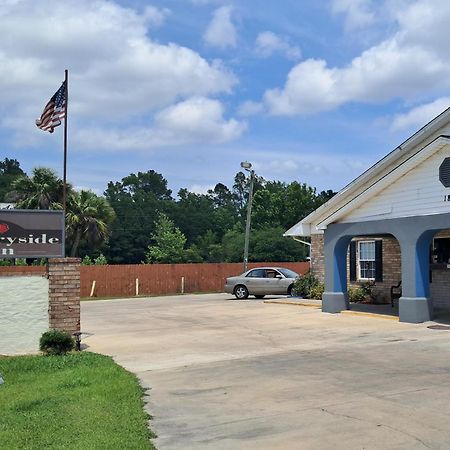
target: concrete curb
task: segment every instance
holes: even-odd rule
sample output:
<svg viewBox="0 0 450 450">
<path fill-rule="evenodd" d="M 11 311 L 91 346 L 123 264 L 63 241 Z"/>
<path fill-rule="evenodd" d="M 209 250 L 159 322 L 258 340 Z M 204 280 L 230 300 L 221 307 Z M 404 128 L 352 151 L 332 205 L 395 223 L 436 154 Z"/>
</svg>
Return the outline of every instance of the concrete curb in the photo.
<svg viewBox="0 0 450 450">
<path fill-rule="evenodd" d="M 358 311 L 344 310 L 346 311 L 341 311 L 341 314 L 347 315 L 362 316 L 375 318 L 379 318 L 388 320 L 399 321 L 399 317 L 395 316 L 385 315 L 381 314 L 373 313 Z"/>
<path fill-rule="evenodd" d="M 289 305 L 302 306 L 316 308 L 321 308 L 321 305 L 317 304 L 293 301 L 285 300 L 265 300 L 264 303 L 278 304 Z"/>
</svg>

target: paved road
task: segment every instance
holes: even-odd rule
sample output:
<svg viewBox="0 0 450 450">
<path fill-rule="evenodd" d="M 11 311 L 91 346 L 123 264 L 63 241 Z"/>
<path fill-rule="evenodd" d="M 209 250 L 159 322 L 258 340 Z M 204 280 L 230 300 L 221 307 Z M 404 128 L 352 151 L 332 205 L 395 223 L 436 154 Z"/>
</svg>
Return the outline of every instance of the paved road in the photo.
<svg viewBox="0 0 450 450">
<path fill-rule="evenodd" d="M 285 305 L 266 304 L 258 300 L 237 301 L 223 294 L 87 302 L 82 304 L 82 328 L 93 335 L 84 340 L 90 350 L 112 355 L 117 362 L 137 374 L 145 385 L 151 387 L 147 408 L 154 417 L 150 427 L 160 436 L 154 441 L 159 450 L 185 449 L 259 449 L 334 449 L 450 449 L 450 331 L 429 330 L 426 324 L 407 324 L 376 318 L 325 314 L 314 308 Z"/>
</svg>

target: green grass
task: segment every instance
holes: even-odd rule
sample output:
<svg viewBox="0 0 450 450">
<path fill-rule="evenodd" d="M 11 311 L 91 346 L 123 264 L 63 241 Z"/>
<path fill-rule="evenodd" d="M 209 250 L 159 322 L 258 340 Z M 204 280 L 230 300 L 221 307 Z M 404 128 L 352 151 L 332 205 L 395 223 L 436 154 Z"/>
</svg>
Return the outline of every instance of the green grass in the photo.
<svg viewBox="0 0 450 450">
<path fill-rule="evenodd" d="M 69 354 L 64 356 L 45 356 L 0 357 L 0 371 L 6 383 L 0 386 L 0 449 L 154 449 L 150 442 L 151 434 L 147 426 L 148 416 L 143 409 L 143 390 L 139 385 L 136 377 L 114 363 L 111 358 L 93 353 L 85 352 Z"/>
</svg>

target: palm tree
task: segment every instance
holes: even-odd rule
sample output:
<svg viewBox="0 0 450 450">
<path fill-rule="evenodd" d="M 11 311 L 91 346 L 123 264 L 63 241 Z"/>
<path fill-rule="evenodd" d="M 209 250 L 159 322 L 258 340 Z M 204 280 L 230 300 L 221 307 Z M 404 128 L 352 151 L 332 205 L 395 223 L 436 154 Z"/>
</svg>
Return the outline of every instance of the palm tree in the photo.
<svg viewBox="0 0 450 450">
<path fill-rule="evenodd" d="M 33 169 L 31 177 L 26 176 L 22 176 L 13 181 L 12 186 L 12 191 L 8 196 L 11 200 L 15 201 L 18 208 L 27 209 L 62 209 L 63 189 L 63 182 L 52 169 L 42 167 L 38 167 Z M 70 193 L 72 189 L 71 185 L 67 185 L 67 192 Z"/>
<path fill-rule="evenodd" d="M 91 245 L 97 245 L 106 240 L 110 233 L 110 226 L 115 217 L 114 211 L 105 198 L 98 196 L 91 191 L 83 190 L 78 193 L 74 193 L 69 197 L 68 206 L 66 214 L 66 226 L 68 237 L 72 241 L 71 256 L 76 256 L 80 242 L 83 237 Z"/>
</svg>

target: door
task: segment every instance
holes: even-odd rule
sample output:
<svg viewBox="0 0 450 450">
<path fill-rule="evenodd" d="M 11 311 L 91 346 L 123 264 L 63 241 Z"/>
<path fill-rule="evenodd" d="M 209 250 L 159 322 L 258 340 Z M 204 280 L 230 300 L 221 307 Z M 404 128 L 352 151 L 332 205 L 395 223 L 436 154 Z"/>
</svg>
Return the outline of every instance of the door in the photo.
<svg viewBox="0 0 450 450">
<path fill-rule="evenodd" d="M 287 288 L 284 276 L 275 269 L 266 269 L 266 279 L 265 283 L 267 287 L 267 294 L 286 294 Z"/>
<path fill-rule="evenodd" d="M 245 283 L 248 290 L 250 294 L 254 295 L 261 294 L 265 294 L 266 285 L 265 284 L 266 277 L 266 273 L 264 269 L 254 269 L 248 273 L 246 277 Z"/>
</svg>

